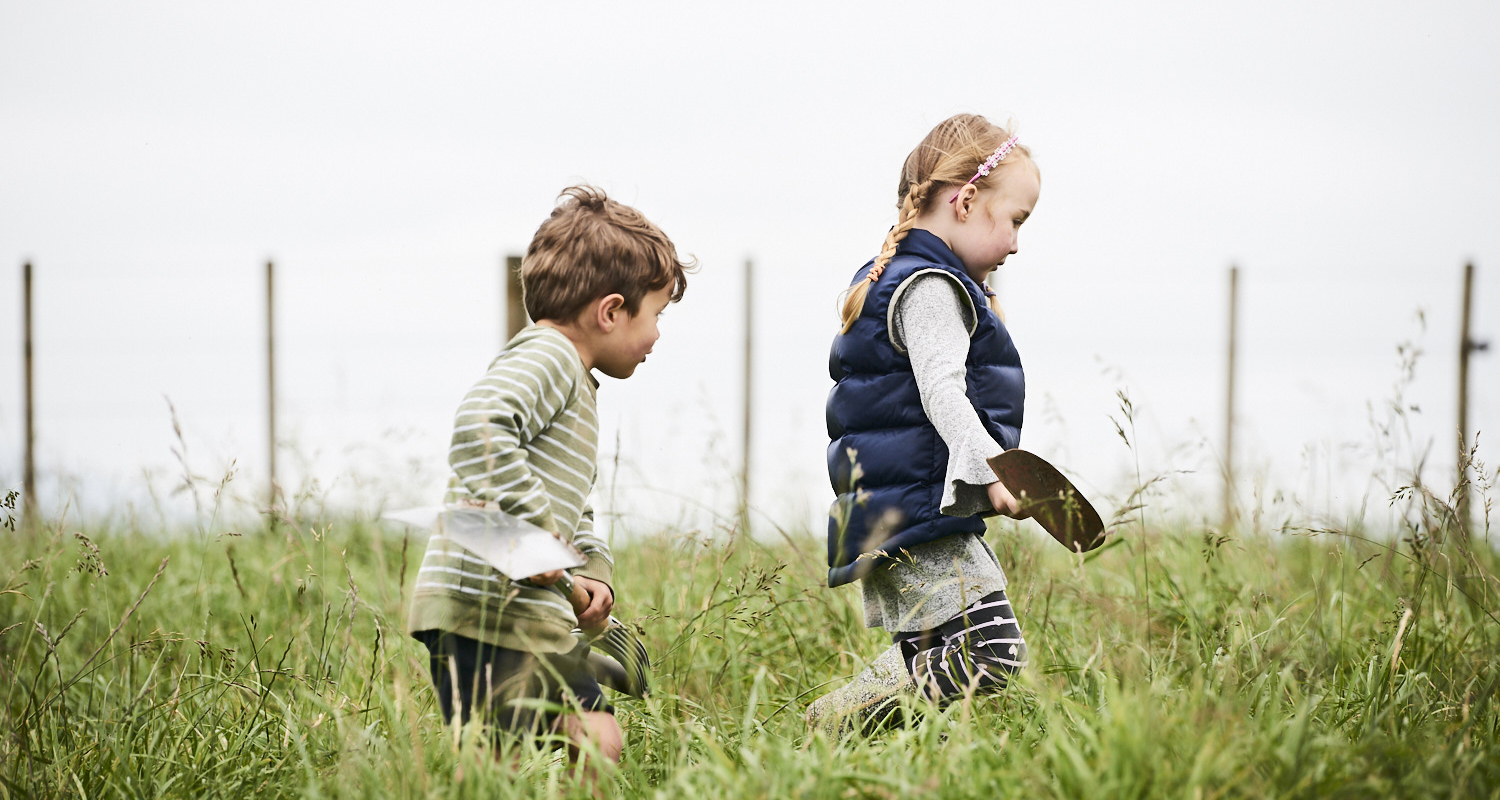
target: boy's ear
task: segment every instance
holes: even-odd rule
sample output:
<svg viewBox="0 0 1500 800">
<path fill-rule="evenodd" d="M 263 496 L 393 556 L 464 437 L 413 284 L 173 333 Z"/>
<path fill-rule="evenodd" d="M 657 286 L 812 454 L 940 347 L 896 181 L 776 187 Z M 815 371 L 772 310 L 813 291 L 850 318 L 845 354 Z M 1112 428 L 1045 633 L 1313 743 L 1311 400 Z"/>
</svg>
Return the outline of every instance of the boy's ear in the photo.
<svg viewBox="0 0 1500 800">
<path fill-rule="evenodd" d="M 625 300 L 621 294 L 612 293 L 595 302 L 594 307 L 595 315 L 594 324 L 604 333 L 610 333 L 619 324 L 623 321 Z"/>
</svg>

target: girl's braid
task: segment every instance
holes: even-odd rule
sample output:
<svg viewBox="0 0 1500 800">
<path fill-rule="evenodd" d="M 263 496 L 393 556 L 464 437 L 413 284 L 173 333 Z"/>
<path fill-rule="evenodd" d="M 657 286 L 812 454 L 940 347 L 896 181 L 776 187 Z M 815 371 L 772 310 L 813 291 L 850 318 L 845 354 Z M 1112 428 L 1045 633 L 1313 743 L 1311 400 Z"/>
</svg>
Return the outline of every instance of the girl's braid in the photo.
<svg viewBox="0 0 1500 800">
<path fill-rule="evenodd" d="M 902 202 L 900 221 L 887 235 L 883 249 L 875 261 L 875 269 L 882 270 L 893 257 L 900 243 L 913 228 L 932 186 L 931 179 L 910 186 Z M 878 280 L 878 273 L 870 281 Z"/>
<path fill-rule="evenodd" d="M 842 310 L 843 332 L 847 332 L 861 313 L 870 285 L 878 281 L 885 267 L 895 255 L 899 245 L 913 228 L 934 183 L 929 179 L 909 186 L 902 200 L 900 217 L 897 225 L 888 233 L 882 250 L 875 260 L 865 280 L 859 282 L 849 291 Z"/>
</svg>

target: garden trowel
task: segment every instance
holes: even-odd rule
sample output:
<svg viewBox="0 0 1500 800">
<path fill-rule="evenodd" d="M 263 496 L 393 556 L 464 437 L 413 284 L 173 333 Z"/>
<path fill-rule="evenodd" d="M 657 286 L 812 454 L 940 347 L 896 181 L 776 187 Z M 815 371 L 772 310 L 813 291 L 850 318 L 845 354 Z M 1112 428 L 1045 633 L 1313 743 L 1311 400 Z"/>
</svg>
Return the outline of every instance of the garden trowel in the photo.
<svg viewBox="0 0 1500 800">
<path fill-rule="evenodd" d="M 556 585 L 568 598 L 575 612 L 580 613 L 588 607 L 589 597 L 565 570 L 586 565 L 588 559 L 575 547 L 549 531 L 493 508 L 453 506 L 449 507 L 424 507 L 388 512 L 381 516 L 385 519 L 433 531 L 433 535 L 450 540 L 477 556 L 509 579 L 518 580 L 554 570 L 564 570 L 564 578 Z M 646 650 L 629 628 L 611 616 L 603 626 L 577 631 L 581 643 L 591 645 L 587 661 L 600 683 L 616 690 L 637 696 L 645 696 L 648 686 L 646 673 L 650 664 Z"/>
<path fill-rule="evenodd" d="M 1070 551 L 1085 552 L 1095 549 L 1103 543 L 1105 527 L 1099 515 L 1089 502 L 1064 475 L 1048 462 L 1031 452 L 1012 448 L 987 461 L 995 474 L 1018 500 L 1022 518 L 1032 517 L 1055 539 Z"/>
</svg>

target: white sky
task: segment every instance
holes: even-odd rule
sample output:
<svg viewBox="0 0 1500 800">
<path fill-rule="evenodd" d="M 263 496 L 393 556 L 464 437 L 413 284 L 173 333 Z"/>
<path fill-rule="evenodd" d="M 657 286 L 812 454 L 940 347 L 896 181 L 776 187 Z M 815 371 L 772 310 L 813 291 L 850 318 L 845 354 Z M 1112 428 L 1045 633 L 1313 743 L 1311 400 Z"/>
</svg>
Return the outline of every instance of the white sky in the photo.
<svg viewBox="0 0 1500 800">
<path fill-rule="evenodd" d="M 570 4 L 45 3 L 0 1 L 0 261 L 12 264 L 0 301 L 0 485 L 20 482 L 19 263 L 36 262 L 38 425 L 44 501 L 100 511 L 149 507 L 145 486 L 168 490 L 177 471 L 165 395 L 178 408 L 195 470 L 215 480 L 237 458 L 231 493 L 249 497 L 264 478 L 262 263 L 277 260 L 283 474 L 341 503 L 402 505 L 436 501 L 452 409 L 499 344 L 501 257 L 521 250 L 563 186 L 586 179 L 643 210 L 704 267 L 667 319 L 657 353 L 629 382 L 605 381 L 602 479 L 629 526 L 712 524 L 697 506 L 728 510 L 739 450 L 743 261 L 757 262 L 755 504 L 782 524 L 818 526 L 827 500 L 822 409 L 836 295 L 894 222 L 894 187 L 903 157 L 934 123 L 959 110 L 1016 119 L 1043 172 L 1043 196 L 999 282 L 1027 371 L 1030 401 L 1023 445 L 1069 468 L 1106 506 L 1134 481 L 1134 461 L 1109 422 L 1120 387 L 1135 401 L 1142 472 L 1192 469 L 1156 507 L 1191 515 L 1215 514 L 1223 419 L 1226 265 L 1241 264 L 1240 490 L 1269 520 L 1386 505 L 1370 478 L 1413 457 L 1376 458 L 1371 428 L 1399 375 L 1396 344 L 1412 340 L 1424 348 L 1409 395 L 1414 449 L 1430 448 L 1427 479 L 1451 482 L 1459 280 L 1466 258 L 1479 264 L 1474 329 L 1500 346 L 1500 150 L 1500 5 L 1492 3 L 1123 3 Z M 1470 425 L 1492 443 L 1500 423 L 1500 354 L 1473 358 Z M 163 499 L 168 514 L 190 507 L 182 497 Z"/>
</svg>

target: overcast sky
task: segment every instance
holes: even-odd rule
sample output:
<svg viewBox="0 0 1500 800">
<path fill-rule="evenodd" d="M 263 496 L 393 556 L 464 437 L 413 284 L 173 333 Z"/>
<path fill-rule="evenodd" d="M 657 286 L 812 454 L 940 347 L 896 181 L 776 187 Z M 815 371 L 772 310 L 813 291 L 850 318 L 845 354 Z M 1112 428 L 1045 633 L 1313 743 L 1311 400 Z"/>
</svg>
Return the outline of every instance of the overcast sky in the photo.
<svg viewBox="0 0 1500 800">
<path fill-rule="evenodd" d="M 563 187 L 586 179 L 641 209 L 702 264 L 649 362 L 629 382 L 604 381 L 601 507 L 618 507 L 637 528 L 672 520 L 705 527 L 732 503 L 740 445 L 743 262 L 756 262 L 754 504 L 783 525 L 818 525 L 830 496 L 823 470 L 826 352 L 836 322 L 835 297 L 894 221 L 895 182 L 904 156 L 937 121 L 962 110 L 1015 121 L 1043 172 L 1042 198 L 998 284 L 1029 377 L 1025 446 L 1065 466 L 1107 507 L 1142 474 L 1175 474 L 1157 508 L 1198 519 L 1215 515 L 1223 444 L 1227 266 L 1241 265 L 1240 494 L 1267 522 L 1386 506 L 1384 481 L 1428 451 L 1427 480 L 1451 482 L 1460 276 L 1466 259 L 1478 264 L 1475 333 L 1500 341 L 1500 50 L 1500 5 L 1493 3 L 845 3 L 60 4 L 7 1 L 0 7 L 0 260 L 12 274 L 0 291 L 0 485 L 21 479 L 19 264 L 36 264 L 38 447 L 45 502 L 146 513 L 152 486 L 169 516 L 191 506 L 167 495 L 178 472 L 168 398 L 177 410 L 193 470 L 216 481 L 236 462 L 230 494 L 252 497 L 265 478 L 263 262 L 277 261 L 282 476 L 314 497 L 367 507 L 437 501 L 452 410 L 500 344 L 500 260 L 521 251 Z M 1473 359 L 1470 430 L 1500 433 L 1500 353 Z M 1405 341 L 1420 347 L 1400 453 L 1379 452 Z M 1126 449 L 1111 423 L 1122 389 L 1136 405 L 1136 451 Z"/>
</svg>

